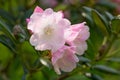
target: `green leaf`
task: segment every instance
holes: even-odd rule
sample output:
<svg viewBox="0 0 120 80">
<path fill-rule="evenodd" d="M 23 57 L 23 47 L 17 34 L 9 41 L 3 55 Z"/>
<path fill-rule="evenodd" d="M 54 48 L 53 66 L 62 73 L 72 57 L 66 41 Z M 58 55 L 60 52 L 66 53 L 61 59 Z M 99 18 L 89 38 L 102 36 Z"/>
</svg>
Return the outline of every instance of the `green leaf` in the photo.
<svg viewBox="0 0 120 80">
<path fill-rule="evenodd" d="M 14 57 L 11 61 L 10 59 L 11 63 L 9 65 L 8 71 L 8 75 L 10 80 L 21 80 L 22 76 L 24 73 L 22 64 L 24 63 L 21 62 L 21 58 L 18 56 Z"/>
<path fill-rule="evenodd" d="M 95 21 L 96 20 L 92 18 L 91 10 L 92 12 L 93 10 L 94 9 L 87 7 L 83 7 L 84 11 L 83 16 L 86 18 L 87 24 L 90 28 L 90 37 L 87 41 L 88 45 L 88 49 L 86 54 L 84 55 L 87 57 L 91 59 L 92 60 L 94 60 L 103 42 L 104 38 L 104 36 L 101 32 L 100 28 L 98 27 L 96 27 Z"/>
<path fill-rule="evenodd" d="M 107 59 L 107 61 L 118 62 L 120 63 L 120 58 L 119 57 L 117 58 L 113 58 Z"/>
<path fill-rule="evenodd" d="M 80 74 L 76 74 L 69 77 L 64 80 L 91 80 L 89 78 L 84 75 L 79 73 Z"/>
<path fill-rule="evenodd" d="M 77 57 L 79 58 L 80 62 L 91 62 L 91 60 L 85 57 L 81 56 Z"/>
<path fill-rule="evenodd" d="M 105 14 L 109 20 L 112 20 L 114 17 L 112 14 L 106 11 Z"/>
<path fill-rule="evenodd" d="M 91 12 L 93 9 L 89 7 L 84 6 L 83 9 L 88 12 Z"/>
<path fill-rule="evenodd" d="M 12 53 L 9 49 L 10 48 L 8 48 L 4 45 L 0 43 L 0 68 L 2 69 L 6 67 L 9 61 L 9 59 L 10 61 L 13 56 Z"/>
<path fill-rule="evenodd" d="M 105 72 L 105 73 L 116 74 L 120 75 L 120 71 L 117 71 L 117 70 L 107 66 L 103 65 L 96 65 L 92 67 L 94 68 L 92 69 L 94 69 Z"/>
<path fill-rule="evenodd" d="M 19 53 L 22 57 L 22 59 L 24 63 L 27 67 L 31 69 L 31 68 L 35 68 L 38 67 L 37 62 L 35 65 L 36 60 L 40 57 L 37 55 L 37 52 L 35 50 L 28 41 L 24 41 L 23 43 L 18 45 L 17 48 L 19 52 Z"/>
<path fill-rule="evenodd" d="M 8 25 L 7 24 L 6 25 L 4 21 L 3 23 L 3 21 L 0 17 L 0 24 L 3 29 L 11 34 L 12 33 Z"/>
<path fill-rule="evenodd" d="M 13 16 L 7 12 L 1 9 L 0 8 L 0 13 L 1 17 L 5 18 L 7 20 L 12 23 L 14 23 L 15 20 Z"/>
<path fill-rule="evenodd" d="M 0 19 L 0 26 L 2 31 L 8 36 L 10 37 L 8 38 L 12 38 L 10 39 L 14 41 L 12 42 L 15 42 L 15 39 L 12 33 L 12 32 L 7 24 L 4 23 L 2 19 Z"/>
<path fill-rule="evenodd" d="M 7 47 L 13 52 L 16 53 L 15 46 L 15 45 L 12 40 L 8 37 L 4 35 L 0 35 L 0 43 L 1 43 Z"/>
<path fill-rule="evenodd" d="M 107 24 L 106 24 L 104 19 L 103 18 L 97 11 L 93 10 L 91 11 L 93 19 L 98 28 L 100 29 L 103 34 L 103 35 L 108 36 Z"/>
<path fill-rule="evenodd" d="M 87 42 L 88 44 L 88 49 L 86 54 L 85 55 L 92 60 L 94 60 L 95 59 L 98 52 L 103 42 L 104 38 L 104 37 L 101 33 L 97 28 L 98 27 L 93 26 L 93 29 L 90 25 L 90 37 Z"/>
<path fill-rule="evenodd" d="M 104 79 L 100 76 L 96 74 L 92 74 L 92 78 L 91 76 L 92 80 L 102 80 Z"/>
<path fill-rule="evenodd" d="M 92 28 L 94 24 L 92 17 L 91 16 L 91 11 L 94 9 L 84 6 L 83 9 L 84 13 L 83 11 L 82 16 L 86 18 L 86 21 Z"/>
<path fill-rule="evenodd" d="M 111 22 L 111 27 L 113 32 L 118 33 L 120 32 L 120 19 L 113 19 Z"/>
<path fill-rule="evenodd" d="M 99 3 L 101 7 L 105 7 L 109 9 L 110 8 L 111 9 L 115 9 L 116 8 L 116 4 L 108 0 L 100 0 Z"/>
<path fill-rule="evenodd" d="M 37 72 L 36 72 L 29 74 L 26 76 L 26 80 L 46 80 L 46 77 L 41 73 L 43 72 L 39 71 Z"/>
</svg>

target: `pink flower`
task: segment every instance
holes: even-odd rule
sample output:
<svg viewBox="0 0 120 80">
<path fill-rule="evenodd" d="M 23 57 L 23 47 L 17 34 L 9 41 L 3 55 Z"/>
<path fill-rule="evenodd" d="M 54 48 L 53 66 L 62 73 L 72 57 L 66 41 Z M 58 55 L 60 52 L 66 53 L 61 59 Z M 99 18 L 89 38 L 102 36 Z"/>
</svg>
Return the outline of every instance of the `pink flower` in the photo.
<svg viewBox="0 0 120 80">
<path fill-rule="evenodd" d="M 42 13 L 43 11 L 43 9 L 38 6 L 36 6 L 35 10 L 34 8 L 34 13 Z M 27 18 L 26 21 L 28 24 L 30 22 L 30 18 Z"/>
<path fill-rule="evenodd" d="M 86 41 L 89 37 L 90 33 L 89 32 L 89 28 L 84 24 L 86 24 L 84 21 L 83 23 L 77 24 L 70 26 L 70 28 L 66 29 L 65 36 L 66 42 L 73 42 L 74 44 L 75 46 L 76 44 L 76 49 L 77 47 L 76 52 L 77 54 L 82 55 L 83 54 L 86 49 L 87 51 L 87 45 Z"/>
<path fill-rule="evenodd" d="M 69 27 L 70 25 L 70 23 L 67 19 L 63 18 L 63 14 L 59 11 L 60 12 L 55 12 L 50 8 L 47 9 L 43 11 L 40 7 L 36 7 L 33 14 L 32 14 L 28 23 L 28 24 L 27 28 L 32 31 L 33 34 L 32 35 L 30 39 L 30 43 L 34 46 L 35 46 L 35 49 L 38 50 L 51 50 L 53 52 L 57 51 L 60 48 L 65 44 L 64 33 L 65 28 Z"/>
<path fill-rule="evenodd" d="M 61 74 L 61 73 L 60 69 L 61 70 L 65 72 L 71 72 L 75 67 L 76 69 L 76 64 L 79 60 L 77 56 L 75 54 L 75 47 L 73 46 L 64 46 L 58 50 L 54 53 L 52 55 L 52 62 L 54 69 L 57 74 Z"/>
<path fill-rule="evenodd" d="M 51 51 L 52 59 L 51 59 L 53 67 L 54 67 L 55 71 L 57 74 L 61 74 L 61 71 L 68 72 L 72 71 L 75 67 L 76 69 L 76 65 L 79 60 L 75 53 L 82 55 L 87 49 L 87 45 L 86 41 L 89 37 L 90 33 L 89 32 L 89 28 L 84 24 L 86 24 L 85 22 L 73 25 L 69 25 L 72 24 L 66 19 L 62 17 L 64 16 L 63 13 L 61 11 L 55 12 L 50 8 L 44 10 L 37 6 L 34 10 L 33 14 L 29 17 L 31 18 L 26 19 L 27 23 L 28 23 L 27 27 L 32 33 L 31 38 L 30 36 L 30 41 L 31 45 L 35 46 L 36 51 L 37 50 L 41 50 L 41 51 L 45 50 L 49 50 Z"/>
</svg>

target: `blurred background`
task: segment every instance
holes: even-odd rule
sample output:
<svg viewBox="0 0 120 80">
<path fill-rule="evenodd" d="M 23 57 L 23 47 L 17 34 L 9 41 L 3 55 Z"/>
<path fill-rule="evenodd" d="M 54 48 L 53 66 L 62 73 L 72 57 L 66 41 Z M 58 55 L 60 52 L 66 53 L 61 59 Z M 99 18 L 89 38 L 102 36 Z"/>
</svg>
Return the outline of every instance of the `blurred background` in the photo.
<svg viewBox="0 0 120 80">
<path fill-rule="evenodd" d="M 0 80 L 120 80 L 120 14 L 120 0 L 0 0 Z M 88 45 L 88 49 L 83 56 L 79 56 L 80 61 L 76 69 L 69 73 L 64 73 L 63 71 L 62 75 L 57 75 L 54 71 L 51 65 L 50 61 L 46 60 L 41 56 L 47 56 L 39 53 L 42 53 L 37 51 L 29 44 L 29 40 L 30 34 L 26 27 L 27 27 L 26 18 L 29 18 L 33 11 L 36 6 L 39 6 L 44 9 L 51 8 L 55 10 L 53 11 L 60 11 L 62 10 L 64 14 L 64 17 L 70 20 L 72 24 L 83 22 L 85 21 L 89 27 L 90 29 L 90 35 L 91 33 L 89 40 L 87 41 Z M 43 59 L 47 64 L 42 64 L 39 59 Z"/>
</svg>

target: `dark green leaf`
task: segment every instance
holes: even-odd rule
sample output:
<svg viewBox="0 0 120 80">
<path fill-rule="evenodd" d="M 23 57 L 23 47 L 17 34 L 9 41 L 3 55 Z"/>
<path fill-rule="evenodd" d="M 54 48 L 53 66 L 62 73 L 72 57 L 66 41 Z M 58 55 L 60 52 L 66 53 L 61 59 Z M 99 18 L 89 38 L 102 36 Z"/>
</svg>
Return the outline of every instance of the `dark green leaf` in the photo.
<svg viewBox="0 0 120 80">
<path fill-rule="evenodd" d="M 116 7 L 116 4 L 108 0 L 100 0 L 99 2 L 100 6 L 101 6 L 113 9 Z"/>
<path fill-rule="evenodd" d="M 93 79 L 91 80 L 102 80 L 104 79 L 100 76 L 96 74 L 92 74 L 91 78 Z"/>
<path fill-rule="evenodd" d="M 91 12 L 93 9 L 89 7 L 84 6 L 83 9 L 87 12 Z"/>
<path fill-rule="evenodd" d="M 0 19 L 0 26 L 2 31 L 8 36 L 10 37 L 8 38 L 12 38 L 10 39 L 14 41 L 12 42 L 15 42 L 15 39 L 12 33 L 12 32 L 7 24 L 4 23 L 2 19 Z"/>
<path fill-rule="evenodd" d="M 114 17 L 112 14 L 106 11 L 105 14 L 109 20 L 112 20 Z"/>
<path fill-rule="evenodd" d="M 80 62 L 91 62 L 91 60 L 85 57 L 81 56 L 77 57 L 79 58 Z"/>
<path fill-rule="evenodd" d="M 18 45 L 17 48 L 20 53 L 21 57 L 22 55 L 22 60 L 24 61 L 24 65 L 25 63 L 27 67 L 31 69 L 31 68 L 35 68 L 39 66 L 36 64 L 35 65 L 36 60 L 40 57 L 37 55 L 37 53 L 34 49 L 30 44 L 29 42 L 25 41 L 23 43 Z"/>
<path fill-rule="evenodd" d="M 1 9 L 0 10 L 0 16 L 4 18 L 9 21 L 9 22 L 14 23 L 14 19 L 15 20 L 13 16 L 7 12 Z"/>
<path fill-rule="evenodd" d="M 88 44 L 88 49 L 86 54 L 85 55 L 92 60 L 94 60 L 103 42 L 104 38 L 104 37 L 100 32 L 94 25 L 93 27 L 95 28 L 91 28 L 90 31 L 90 37 L 88 41 L 87 40 Z"/>
<path fill-rule="evenodd" d="M 93 20 L 91 16 L 91 11 L 94 9 L 84 6 L 83 9 L 84 13 L 83 11 L 82 16 L 86 18 L 86 21 L 92 28 L 94 24 L 93 25 Z"/>
<path fill-rule="evenodd" d="M 114 74 L 116 74 L 120 75 L 120 71 L 117 71 L 117 70 L 107 66 L 103 65 L 96 65 L 92 67 L 94 68 L 92 69 L 96 69 L 107 73 Z"/>
<path fill-rule="evenodd" d="M 92 13 L 91 11 L 93 19 L 98 28 L 100 29 L 103 34 L 103 35 L 108 36 L 107 24 L 106 24 L 104 19 L 103 18 L 97 11 L 93 10 L 92 9 Z"/>
<path fill-rule="evenodd" d="M 0 43 L 4 44 L 5 46 L 9 48 L 12 52 L 16 53 L 15 49 L 15 45 L 11 39 L 4 35 L 0 35 Z"/>
<path fill-rule="evenodd" d="M 93 9 L 86 7 L 84 7 L 85 9 L 84 15 L 83 15 L 86 19 L 88 27 L 89 25 L 90 31 L 90 38 L 87 40 L 88 44 L 88 49 L 86 54 L 85 55 L 92 60 L 95 59 L 96 55 L 97 54 L 100 47 L 101 46 L 104 39 L 104 37 L 102 33 L 101 32 L 98 27 L 97 28 L 91 16 L 91 10 L 93 10 Z"/>
<path fill-rule="evenodd" d="M 120 62 L 120 58 L 109 58 L 111 59 L 107 59 L 107 61 L 118 62 Z"/>
</svg>

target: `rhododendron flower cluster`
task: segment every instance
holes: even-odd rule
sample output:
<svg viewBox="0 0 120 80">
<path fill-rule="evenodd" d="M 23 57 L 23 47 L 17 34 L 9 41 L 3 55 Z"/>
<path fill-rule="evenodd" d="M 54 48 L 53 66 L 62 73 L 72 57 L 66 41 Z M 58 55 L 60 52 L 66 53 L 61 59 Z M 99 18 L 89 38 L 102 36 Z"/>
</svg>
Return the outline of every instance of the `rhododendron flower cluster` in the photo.
<svg viewBox="0 0 120 80">
<path fill-rule="evenodd" d="M 51 56 L 51 61 L 55 71 L 57 74 L 61 74 L 61 70 L 65 72 L 69 72 L 73 70 L 76 67 L 77 63 L 79 60 L 76 54 L 81 55 L 87 50 L 87 45 L 86 41 L 89 37 L 89 30 L 88 26 L 84 25 L 86 24 L 85 22 L 73 25 L 71 25 L 70 21 L 64 17 L 63 13 L 61 11 L 55 12 L 50 8 L 44 10 L 37 6 L 34 11 L 33 13 L 27 21 L 28 24 L 27 27 L 32 33 L 31 38 L 30 36 L 30 41 L 31 45 L 35 46 L 35 49 L 38 50 L 42 51 L 46 50 L 50 50 L 51 52 L 52 58 Z"/>
</svg>

